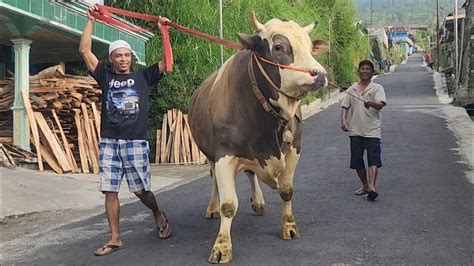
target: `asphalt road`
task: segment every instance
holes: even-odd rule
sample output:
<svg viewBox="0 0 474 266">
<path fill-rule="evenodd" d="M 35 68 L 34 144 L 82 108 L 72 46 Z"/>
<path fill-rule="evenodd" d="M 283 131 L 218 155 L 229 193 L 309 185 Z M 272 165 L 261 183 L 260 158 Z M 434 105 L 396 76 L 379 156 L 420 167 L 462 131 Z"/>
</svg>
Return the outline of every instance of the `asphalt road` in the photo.
<svg viewBox="0 0 474 266">
<path fill-rule="evenodd" d="M 473 189 L 466 176 L 469 169 L 459 154 L 456 139 L 448 127 L 433 89 L 432 73 L 421 65 L 421 57 L 411 57 L 406 65 L 400 65 L 394 73 L 379 77 L 376 81 L 385 87 L 388 105 L 383 111 L 383 145 L 382 154 L 383 166 L 380 170 L 378 184 L 379 198 L 374 203 L 352 193 L 359 186 L 355 171 L 348 168 L 349 158 L 349 139 L 339 128 L 339 107 L 335 105 L 304 121 L 303 152 L 296 174 L 293 208 L 302 237 L 298 240 L 284 241 L 279 239 L 281 201 L 277 193 L 262 185 L 266 200 L 266 212 L 263 216 L 253 214 L 249 203 L 250 187 L 244 175 L 239 175 L 237 184 L 240 206 L 232 228 L 234 265 L 318 265 L 341 264 L 406 264 L 465 265 L 472 264 L 473 233 Z M 210 178 L 204 178 L 156 195 L 161 207 L 166 211 L 174 232 L 170 240 L 157 239 L 150 213 L 139 202 L 122 206 L 121 225 L 125 249 L 104 257 L 94 257 L 93 251 L 108 240 L 107 225 L 104 214 L 71 222 L 64 220 L 66 224 L 48 232 L 36 233 L 32 227 L 28 232 L 31 249 L 4 258 L 4 263 L 48 265 L 64 264 L 99 265 L 205 265 L 219 228 L 219 220 L 205 220 L 204 215 L 210 192 Z"/>
</svg>

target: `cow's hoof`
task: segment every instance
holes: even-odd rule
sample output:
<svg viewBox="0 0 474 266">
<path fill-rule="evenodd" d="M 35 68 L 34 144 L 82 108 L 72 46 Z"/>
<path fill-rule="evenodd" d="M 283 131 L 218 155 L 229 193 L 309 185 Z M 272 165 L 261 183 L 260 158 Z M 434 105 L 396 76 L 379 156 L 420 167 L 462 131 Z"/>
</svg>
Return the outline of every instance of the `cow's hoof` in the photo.
<svg viewBox="0 0 474 266">
<path fill-rule="evenodd" d="M 300 238 L 300 235 L 299 230 L 295 222 L 295 219 L 293 215 L 291 216 L 284 216 L 283 219 L 283 224 L 280 233 L 280 238 L 284 240 L 288 240 Z"/>
<path fill-rule="evenodd" d="M 254 198 L 250 198 L 251 204 L 251 206 L 254 212 L 259 214 L 263 214 L 264 212 L 265 207 L 265 203 L 263 202 L 259 202 L 252 199 Z"/>
<path fill-rule="evenodd" d="M 217 238 L 208 260 L 211 263 L 229 263 L 231 262 L 233 258 L 232 247 L 229 237 L 219 234 Z"/>
<path fill-rule="evenodd" d="M 251 206 L 254 212 L 259 214 L 263 214 L 264 213 L 265 205 L 266 204 L 259 204 L 252 202 Z"/>
<path fill-rule="evenodd" d="M 212 210 L 208 209 L 206 211 L 206 215 L 205 215 L 207 219 L 215 219 L 220 218 L 220 211 L 217 209 Z"/>
</svg>

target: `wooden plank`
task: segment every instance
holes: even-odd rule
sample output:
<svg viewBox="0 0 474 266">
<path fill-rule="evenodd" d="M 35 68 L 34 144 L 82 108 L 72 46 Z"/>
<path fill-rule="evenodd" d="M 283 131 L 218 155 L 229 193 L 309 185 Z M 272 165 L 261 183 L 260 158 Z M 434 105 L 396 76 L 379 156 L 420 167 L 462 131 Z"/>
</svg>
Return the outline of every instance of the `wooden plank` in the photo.
<svg viewBox="0 0 474 266">
<path fill-rule="evenodd" d="M 186 151 L 186 143 L 185 139 L 187 138 L 185 126 L 183 125 L 184 121 L 182 118 L 183 114 L 181 116 L 180 126 L 181 128 L 181 137 L 180 142 L 181 142 L 180 146 L 181 146 L 180 152 L 180 156 L 183 163 L 187 166 L 188 162 Z"/>
<path fill-rule="evenodd" d="M 66 152 L 67 158 L 71 166 L 73 174 L 79 172 L 79 170 L 76 162 L 73 155 L 66 137 L 64 133 L 63 129 L 61 125 L 58 117 L 54 109 L 51 110 L 53 117 L 59 130 L 60 134 L 63 144 L 64 148 Z"/>
<path fill-rule="evenodd" d="M 87 161 L 89 166 L 89 170 L 93 173 L 92 161 L 91 157 L 91 153 L 88 144 L 89 146 L 89 140 L 86 133 L 86 127 L 83 115 L 81 118 L 81 125 L 83 140 L 84 148 L 87 159 Z"/>
<path fill-rule="evenodd" d="M 44 145 L 40 144 L 40 149 L 44 159 L 45 159 L 45 161 L 56 173 L 63 174 L 63 172 L 60 166 L 56 161 L 51 153 Z"/>
<path fill-rule="evenodd" d="M 37 125 L 29 99 L 27 92 L 22 90 L 22 95 L 28 120 L 29 121 L 34 147 L 35 145 L 37 155 L 39 171 L 43 171 L 44 170 L 42 160 L 39 135 Z"/>
<path fill-rule="evenodd" d="M 157 165 L 160 161 L 161 142 L 161 130 L 158 129 L 156 135 L 156 146 L 155 151 L 156 149 L 155 158 L 155 162 Z"/>
<path fill-rule="evenodd" d="M 45 142 L 47 142 L 51 148 L 52 150 L 53 155 L 57 160 L 59 164 L 64 171 L 71 171 L 71 167 L 67 159 L 66 153 L 62 150 L 61 145 L 57 142 L 53 133 L 49 128 L 45 119 L 41 112 L 34 112 L 35 119 L 38 124 L 38 126 L 45 137 L 46 138 Z"/>
<path fill-rule="evenodd" d="M 99 173 L 98 157 L 95 152 L 92 134 L 90 125 L 89 121 L 89 117 L 86 104 L 82 102 L 81 106 L 84 122 L 84 126 L 87 138 L 87 146 L 89 151 L 90 159 L 92 164 L 93 172 L 95 174 Z"/>
<path fill-rule="evenodd" d="M 198 162 L 200 159 L 199 153 L 199 149 L 197 145 L 194 140 L 191 129 L 190 128 L 188 119 L 188 115 L 187 114 L 183 116 L 185 123 L 189 136 L 191 144 L 191 148 L 192 162 Z"/>
<path fill-rule="evenodd" d="M 173 144 L 174 132 L 176 125 L 176 121 L 178 120 L 175 120 L 172 126 L 171 126 L 169 135 L 166 148 L 166 158 L 165 162 L 167 163 L 174 162 L 174 159 L 171 152 L 172 144 Z"/>
<path fill-rule="evenodd" d="M 97 108 L 96 103 L 91 103 L 91 106 L 93 113 L 94 120 L 97 132 L 98 139 L 101 135 L 100 133 L 101 123 L 101 119 L 100 114 Z"/>
<path fill-rule="evenodd" d="M 186 160 L 185 161 L 189 163 L 192 163 L 192 159 L 191 152 L 190 142 L 188 130 L 184 124 L 183 129 L 184 135 L 183 133 L 184 139 L 184 143 L 183 143 L 185 155 Z"/>
<path fill-rule="evenodd" d="M 168 125 L 167 118 L 167 114 L 164 114 L 164 117 L 162 123 L 162 128 L 161 147 L 160 156 L 161 156 L 160 160 L 163 164 L 166 160 L 166 156 L 167 136 L 167 129 Z"/>
<path fill-rule="evenodd" d="M 91 120 L 89 120 L 92 136 L 92 143 L 94 147 L 95 155 L 96 153 L 96 158 L 99 158 L 99 149 L 98 140 L 95 127 L 93 121 Z"/>
<path fill-rule="evenodd" d="M 170 130 L 170 132 L 174 121 L 174 119 L 175 119 L 171 110 L 168 110 L 167 112 L 168 122 L 168 126 Z"/>
<path fill-rule="evenodd" d="M 176 125 L 173 147 L 174 163 L 178 164 L 182 161 L 180 161 L 181 137 L 182 117 L 182 113 L 181 111 L 177 111 Z"/>
<path fill-rule="evenodd" d="M 75 113 L 74 119 L 76 124 L 78 140 L 79 152 L 80 156 L 81 166 L 83 173 L 89 173 L 89 169 L 87 160 L 86 149 L 84 143 L 83 135 L 82 132 L 83 132 L 81 123 L 80 114 L 80 110 L 78 109 L 74 109 Z"/>
</svg>

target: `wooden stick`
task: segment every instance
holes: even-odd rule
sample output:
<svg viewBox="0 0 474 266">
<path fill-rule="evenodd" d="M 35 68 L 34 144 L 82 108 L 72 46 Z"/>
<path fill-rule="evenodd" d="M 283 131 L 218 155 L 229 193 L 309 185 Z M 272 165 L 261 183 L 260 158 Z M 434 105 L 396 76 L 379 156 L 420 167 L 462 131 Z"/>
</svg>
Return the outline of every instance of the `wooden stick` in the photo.
<svg viewBox="0 0 474 266">
<path fill-rule="evenodd" d="M 190 142 L 189 139 L 189 135 L 187 127 L 184 124 L 183 129 L 184 135 L 183 133 L 184 139 L 184 144 L 183 142 L 185 157 L 187 162 L 192 162 Z"/>
<path fill-rule="evenodd" d="M 161 143 L 161 130 L 158 129 L 157 131 L 156 138 L 156 149 L 155 158 L 155 162 L 157 165 L 160 161 L 160 157 Z"/>
<path fill-rule="evenodd" d="M 176 119 L 170 129 L 170 133 L 168 139 L 166 149 L 166 161 L 164 162 L 169 162 L 173 163 L 174 161 L 174 159 L 171 153 L 171 149 L 173 141 L 174 136 L 174 132 L 176 125 L 176 121 L 177 121 Z"/>
<path fill-rule="evenodd" d="M 198 146 L 197 145 L 194 140 L 191 129 L 190 128 L 188 119 L 188 115 L 186 115 L 183 117 L 185 121 L 185 125 L 187 129 L 191 143 L 191 150 L 192 160 L 193 162 L 197 162 L 200 161 L 199 150 Z"/>
<path fill-rule="evenodd" d="M 86 158 L 87 156 L 87 162 L 89 166 L 89 170 L 93 173 L 92 157 L 91 152 L 89 145 L 89 143 L 90 141 L 86 132 L 86 126 L 84 116 L 82 116 L 81 119 L 81 125 L 83 140 L 84 147 Z"/>
<path fill-rule="evenodd" d="M 166 160 L 166 155 L 167 137 L 167 123 L 168 125 L 167 118 L 167 114 L 164 114 L 164 117 L 162 122 L 162 126 L 161 149 L 161 156 L 160 160 L 163 164 Z"/>
<path fill-rule="evenodd" d="M 180 162 L 180 153 L 181 135 L 182 117 L 182 113 L 181 111 L 177 111 L 176 127 L 173 146 L 174 163 L 179 164 Z"/>
<path fill-rule="evenodd" d="M 79 172 L 78 168 L 71 150 L 68 142 L 61 125 L 58 117 L 54 109 L 51 109 L 52 114 L 55 121 L 60 132 L 60 133 L 64 148 L 66 152 L 67 157 L 72 169 L 72 172 L 75 173 Z"/>
<path fill-rule="evenodd" d="M 180 143 L 181 147 L 180 153 L 181 151 L 182 163 L 183 161 L 186 166 L 188 163 L 186 142 L 187 138 L 186 129 L 184 125 L 183 126 L 184 121 L 185 120 L 181 119 L 181 141 L 180 139 L 181 145 Z"/>
<path fill-rule="evenodd" d="M 89 121 L 89 116 L 86 105 L 87 104 L 83 103 L 82 102 L 81 107 L 83 113 L 84 121 L 84 127 L 86 132 L 87 140 L 88 138 L 87 145 L 88 147 L 93 170 L 94 175 L 95 174 L 99 173 L 98 156 L 95 151 L 93 138 Z"/>
<path fill-rule="evenodd" d="M 97 131 L 97 135 L 100 139 L 101 134 L 100 133 L 101 123 L 101 119 L 98 109 L 97 111 L 96 103 L 91 103 L 91 107 L 93 112 L 93 116 L 94 118 L 95 124 Z"/>
<path fill-rule="evenodd" d="M 61 146 L 56 140 L 54 135 L 51 130 L 50 130 L 44 117 L 41 112 L 34 112 L 34 115 L 40 129 L 46 139 L 47 144 L 48 143 L 52 150 L 53 155 L 57 158 L 59 164 L 64 171 L 71 171 L 71 167 L 67 159 L 66 153 L 62 150 Z"/>
<path fill-rule="evenodd" d="M 92 120 L 89 120 L 92 136 L 92 142 L 96 157 L 97 158 L 99 158 L 99 147 L 98 140 L 94 123 Z"/>
<path fill-rule="evenodd" d="M 28 95 L 25 90 L 24 92 L 22 89 L 22 94 L 26 112 L 27 116 L 30 126 L 33 142 L 35 146 L 37 155 L 39 171 L 43 171 L 44 170 L 42 160 L 38 130 L 36 121 L 34 117 L 33 110 L 32 110 Z"/>
<path fill-rule="evenodd" d="M 75 113 L 75 117 L 74 115 L 77 130 L 78 142 L 81 165 L 81 166 L 83 173 L 89 173 L 89 169 L 87 159 L 86 151 L 84 143 L 83 136 L 82 132 L 83 132 L 81 123 L 80 114 L 81 111 L 78 109 L 74 109 Z"/>
<path fill-rule="evenodd" d="M 56 173 L 63 174 L 63 172 L 60 166 L 53 157 L 53 156 L 46 147 L 41 144 L 40 143 L 40 148 L 42 152 L 44 158 L 46 162 Z"/>
</svg>

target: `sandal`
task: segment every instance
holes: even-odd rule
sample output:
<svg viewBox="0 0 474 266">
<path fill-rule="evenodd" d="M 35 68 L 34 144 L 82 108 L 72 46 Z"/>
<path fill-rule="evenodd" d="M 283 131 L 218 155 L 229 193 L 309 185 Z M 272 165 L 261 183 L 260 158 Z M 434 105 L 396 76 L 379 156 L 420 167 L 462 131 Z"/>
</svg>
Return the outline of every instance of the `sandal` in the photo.
<svg viewBox="0 0 474 266">
<path fill-rule="evenodd" d="M 100 248 L 103 252 L 105 249 L 109 249 L 109 250 L 103 253 L 101 253 L 96 250 L 94 254 L 96 256 L 105 256 L 110 254 L 114 252 L 124 248 L 123 244 L 119 246 L 120 245 L 109 244 L 107 244 Z"/>
<path fill-rule="evenodd" d="M 166 239 L 170 237 L 171 235 L 171 231 L 168 220 L 165 213 L 162 211 L 161 210 L 160 215 L 164 218 L 164 222 L 162 226 L 157 226 L 158 232 L 158 237 L 161 239 Z M 165 234 L 165 231 L 167 231 L 167 234 Z"/>
<path fill-rule="evenodd" d="M 374 200 L 380 195 L 374 190 L 370 191 L 368 191 L 367 199 L 372 201 L 376 201 Z"/>
<path fill-rule="evenodd" d="M 361 196 L 367 194 L 368 192 L 366 189 L 362 188 L 359 189 L 355 191 L 354 192 L 355 195 Z"/>
</svg>

